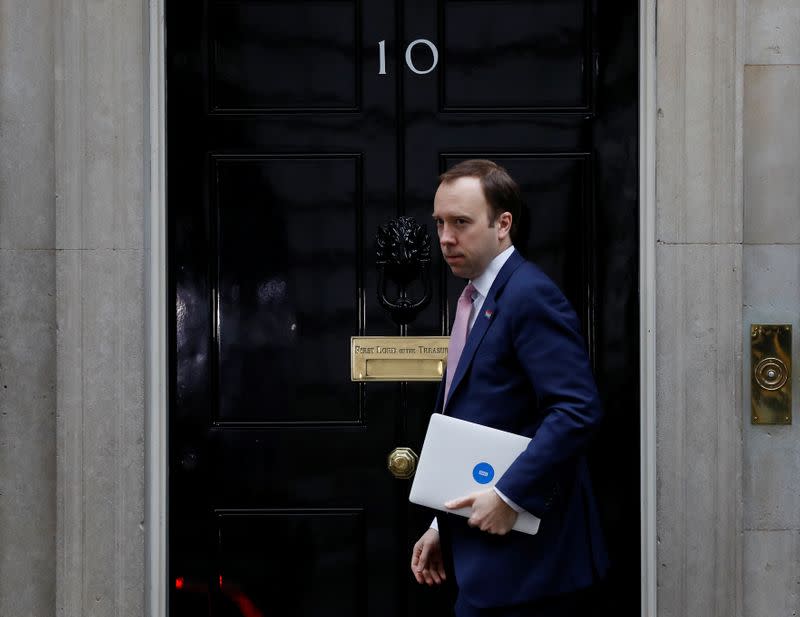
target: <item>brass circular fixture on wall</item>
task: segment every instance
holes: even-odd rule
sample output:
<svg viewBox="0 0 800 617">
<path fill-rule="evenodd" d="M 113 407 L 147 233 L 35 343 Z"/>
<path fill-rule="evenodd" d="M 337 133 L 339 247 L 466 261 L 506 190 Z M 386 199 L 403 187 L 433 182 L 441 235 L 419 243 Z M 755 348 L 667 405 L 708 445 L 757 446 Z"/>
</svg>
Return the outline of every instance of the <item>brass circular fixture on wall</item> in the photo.
<svg viewBox="0 0 800 617">
<path fill-rule="evenodd" d="M 784 362 L 777 358 L 773 357 L 768 357 L 762 359 L 756 366 L 754 372 L 757 384 L 762 388 L 768 390 L 778 390 L 785 384 L 788 379 L 788 371 Z"/>
</svg>

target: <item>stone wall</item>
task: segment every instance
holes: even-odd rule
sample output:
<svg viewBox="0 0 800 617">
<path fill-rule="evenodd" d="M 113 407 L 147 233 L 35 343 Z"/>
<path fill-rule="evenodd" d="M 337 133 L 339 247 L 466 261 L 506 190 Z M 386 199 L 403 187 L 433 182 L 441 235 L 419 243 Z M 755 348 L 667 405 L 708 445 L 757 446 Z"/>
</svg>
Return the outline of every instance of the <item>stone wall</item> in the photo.
<svg viewBox="0 0 800 617">
<path fill-rule="evenodd" d="M 145 3 L 140 0 L 115 1 L 56 0 L 55 27 L 56 315 L 58 330 L 56 353 L 58 389 L 57 578 L 57 616 L 142 616 L 144 605 L 145 488 L 144 483 L 144 347 L 145 333 L 144 226 L 147 192 L 144 141 L 146 128 L 148 55 Z"/>
<path fill-rule="evenodd" d="M 743 65 L 744 83 L 743 127 L 744 180 L 744 205 L 743 366 L 743 401 L 744 441 L 743 456 L 744 602 L 745 616 L 791 616 L 800 613 L 800 430 L 800 260 L 800 4 L 778 0 L 747 0 Z M 793 424 L 789 426 L 755 426 L 750 423 L 750 361 L 747 340 L 750 323 L 793 323 Z"/>
<path fill-rule="evenodd" d="M 740 147 L 740 71 L 738 61 L 741 16 L 737 3 L 708 0 L 676 0 L 658 3 L 657 21 L 656 218 L 656 272 L 657 556 L 658 615 L 665 617 L 733 617 L 741 614 L 741 357 L 742 213 Z"/>
<path fill-rule="evenodd" d="M 0 615 L 13 617 L 143 615 L 144 602 L 144 339 L 145 335 L 144 224 L 146 185 L 144 144 L 148 62 L 145 1 L 93 2 L 86 0 L 0 0 L 0 479 Z"/>
<path fill-rule="evenodd" d="M 0 616 L 35 617 L 54 614 L 56 590 L 56 361 L 55 234 L 54 188 L 54 62 L 52 6 L 51 0 L 0 0 Z"/>
</svg>

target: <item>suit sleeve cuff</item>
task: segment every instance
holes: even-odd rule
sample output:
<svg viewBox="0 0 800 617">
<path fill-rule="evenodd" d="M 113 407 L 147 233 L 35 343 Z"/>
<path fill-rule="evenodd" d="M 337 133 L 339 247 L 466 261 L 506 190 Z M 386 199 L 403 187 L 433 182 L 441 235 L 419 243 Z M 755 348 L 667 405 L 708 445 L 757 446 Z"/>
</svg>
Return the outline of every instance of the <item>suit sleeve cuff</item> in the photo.
<svg viewBox="0 0 800 617">
<path fill-rule="evenodd" d="M 514 510 L 518 513 L 524 512 L 525 510 L 510 499 L 498 489 L 494 486 L 494 490 L 501 499 Z"/>
<path fill-rule="evenodd" d="M 506 498 L 519 506 L 524 511 L 530 513 L 539 518 L 543 518 L 544 514 L 550 509 L 556 490 L 555 483 L 550 489 L 545 492 L 538 490 L 533 490 L 529 487 L 523 487 L 514 484 L 508 476 L 508 474 L 504 474 L 497 483 L 494 488 L 501 496 L 509 496 Z"/>
</svg>

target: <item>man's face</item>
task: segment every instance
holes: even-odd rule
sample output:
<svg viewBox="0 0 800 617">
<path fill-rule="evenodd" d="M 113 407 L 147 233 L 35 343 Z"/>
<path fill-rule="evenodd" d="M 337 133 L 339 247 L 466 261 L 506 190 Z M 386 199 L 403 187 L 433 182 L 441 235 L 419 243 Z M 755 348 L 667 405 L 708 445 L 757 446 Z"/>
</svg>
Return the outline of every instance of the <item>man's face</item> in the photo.
<svg viewBox="0 0 800 617">
<path fill-rule="evenodd" d="M 442 254 L 455 276 L 467 279 L 475 279 L 483 273 L 492 259 L 511 244 L 509 234 L 511 223 L 511 214 L 507 212 L 500 215 L 490 228 L 492 211 L 484 196 L 479 179 L 474 177 L 463 177 L 450 182 L 440 184 L 435 196 L 433 216 L 437 229 Z"/>
</svg>

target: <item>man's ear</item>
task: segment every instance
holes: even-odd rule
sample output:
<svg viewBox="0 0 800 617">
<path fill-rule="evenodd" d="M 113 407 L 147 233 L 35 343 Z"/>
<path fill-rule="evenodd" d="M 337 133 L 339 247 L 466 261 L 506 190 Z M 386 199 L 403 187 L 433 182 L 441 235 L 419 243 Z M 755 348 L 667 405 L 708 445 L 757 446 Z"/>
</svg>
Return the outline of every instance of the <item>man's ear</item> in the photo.
<svg viewBox="0 0 800 617">
<path fill-rule="evenodd" d="M 499 239 L 503 239 L 509 235 L 510 233 L 512 222 L 512 214 L 506 211 L 501 214 L 498 218 L 496 222 L 497 230 Z"/>
</svg>

